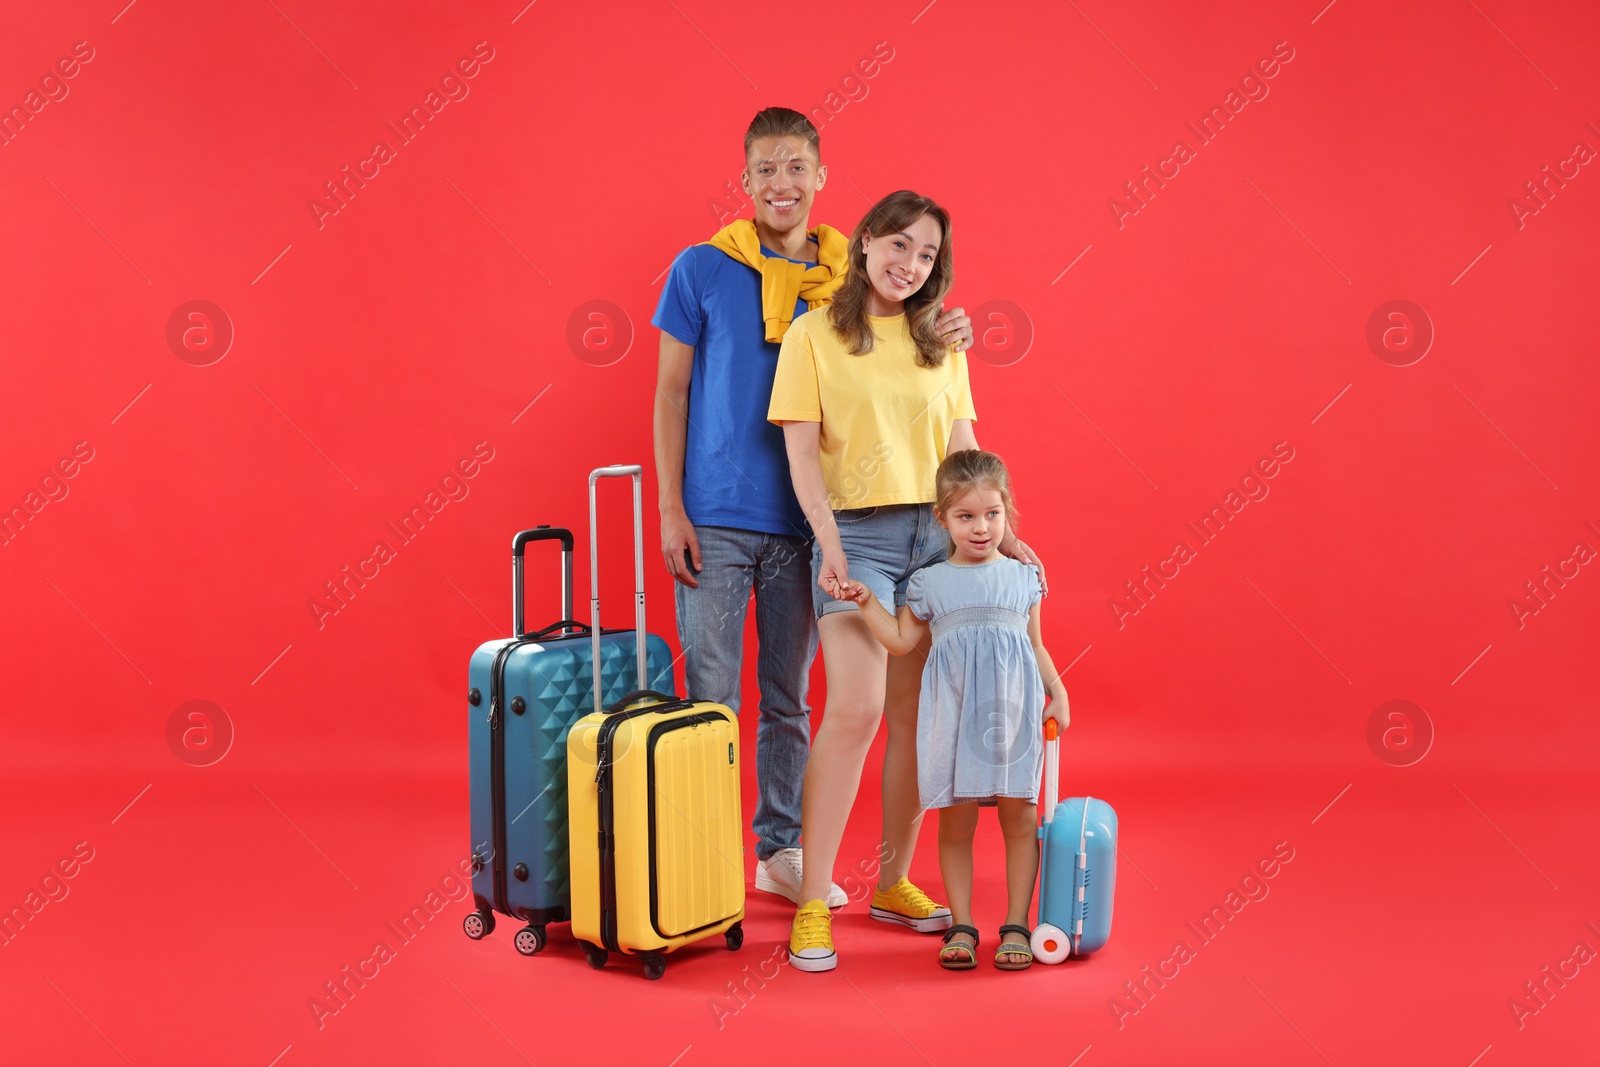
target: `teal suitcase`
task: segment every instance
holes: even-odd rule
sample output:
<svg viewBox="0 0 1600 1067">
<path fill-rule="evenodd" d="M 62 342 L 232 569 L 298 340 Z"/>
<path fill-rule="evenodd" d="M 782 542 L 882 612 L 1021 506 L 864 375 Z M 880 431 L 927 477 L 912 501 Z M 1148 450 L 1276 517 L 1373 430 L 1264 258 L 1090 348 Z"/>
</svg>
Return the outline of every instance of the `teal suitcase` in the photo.
<svg viewBox="0 0 1600 1067">
<path fill-rule="evenodd" d="M 672 654 L 662 637 L 644 634 L 642 600 L 636 629 L 600 631 L 572 619 L 573 536 L 569 530 L 543 526 L 517 533 L 513 542 L 513 637 L 484 643 L 470 656 L 467 704 L 474 911 L 464 918 L 464 932 L 476 941 L 494 930 L 496 912 L 525 923 L 512 939 L 516 950 L 530 957 L 544 948 L 547 924 L 570 920 L 566 749 L 570 724 L 594 710 L 593 665 L 597 648 L 601 669 L 601 700 L 612 704 L 636 689 L 676 694 Z M 560 540 L 562 552 L 562 613 L 559 620 L 530 634 L 524 627 L 523 562 L 527 544 L 549 540 Z M 639 587 L 643 584 L 642 549 L 636 567 Z"/>
</svg>

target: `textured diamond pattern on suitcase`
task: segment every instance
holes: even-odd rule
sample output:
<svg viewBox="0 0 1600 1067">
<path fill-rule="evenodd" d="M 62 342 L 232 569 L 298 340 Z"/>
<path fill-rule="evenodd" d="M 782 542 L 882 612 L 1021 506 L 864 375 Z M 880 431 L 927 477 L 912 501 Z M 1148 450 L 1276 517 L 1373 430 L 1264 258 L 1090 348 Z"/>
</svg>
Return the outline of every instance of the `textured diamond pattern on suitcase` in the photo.
<svg viewBox="0 0 1600 1067">
<path fill-rule="evenodd" d="M 572 723 L 593 711 L 593 686 L 588 639 L 570 639 L 548 649 L 543 663 L 533 656 L 531 677 L 522 680 L 527 690 L 533 730 L 528 747 L 537 778 L 524 795 L 535 798 L 534 809 L 519 818 L 520 806 L 508 809 L 508 863 L 528 863 L 530 874 L 527 883 L 507 882 L 512 905 L 532 907 L 569 906 L 568 818 L 566 780 L 567 735 Z M 634 633 L 602 635 L 602 698 L 609 706 L 638 687 Z M 648 634 L 646 642 L 649 672 L 658 692 L 675 693 L 670 650 L 662 638 Z M 524 821 L 538 819 L 538 831 L 525 845 L 518 831 Z M 518 692 L 511 679 L 513 667 L 508 663 L 508 695 Z M 547 656 L 558 648 L 571 649 L 555 656 Z M 515 750 L 508 747 L 508 761 Z"/>
<path fill-rule="evenodd" d="M 558 909 L 564 915 L 570 912 L 566 786 L 566 737 L 572 723 L 594 710 L 589 638 L 573 636 L 519 646 L 505 662 L 505 708 L 519 695 L 527 702 L 523 716 L 505 710 L 506 748 L 505 788 L 506 855 L 500 859 L 509 869 L 526 864 L 528 879 L 506 878 L 507 903 L 513 915 L 524 909 L 536 913 Z M 489 734 L 487 723 L 489 676 L 495 653 L 505 642 L 498 641 L 481 646 L 471 663 L 470 685 L 481 690 L 482 705 L 469 708 L 472 780 L 472 824 L 474 847 L 492 840 L 492 802 L 488 770 Z M 601 635 L 603 699 L 613 703 L 637 688 L 634 632 Z M 666 693 L 676 692 L 671 651 L 660 637 L 648 634 L 646 644 L 651 687 Z M 474 892 L 488 902 L 493 900 L 494 873 L 492 864 L 473 876 Z"/>
<path fill-rule="evenodd" d="M 536 806 L 543 849 L 542 863 L 536 866 L 543 874 L 544 896 L 566 905 L 569 899 L 568 844 L 565 792 L 561 785 L 565 775 L 565 738 L 572 722 L 584 714 L 582 699 L 593 693 L 586 679 L 579 688 L 580 664 L 587 664 L 588 644 L 586 640 L 573 640 L 572 648 L 534 672 L 530 705 L 539 711 L 532 723 L 534 730 L 533 759 L 545 769 L 541 775 L 540 796 Z M 580 677 L 589 678 L 586 669 Z"/>
</svg>

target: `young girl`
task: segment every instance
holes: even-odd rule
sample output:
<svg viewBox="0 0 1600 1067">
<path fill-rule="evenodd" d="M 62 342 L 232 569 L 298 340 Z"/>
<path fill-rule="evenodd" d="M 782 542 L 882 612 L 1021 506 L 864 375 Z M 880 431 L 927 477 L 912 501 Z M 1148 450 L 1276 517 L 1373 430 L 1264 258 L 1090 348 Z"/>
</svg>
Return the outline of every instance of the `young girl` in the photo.
<svg viewBox="0 0 1600 1067">
<path fill-rule="evenodd" d="M 840 595 L 856 602 L 873 633 L 891 654 L 906 655 L 932 630 L 933 641 L 922 676 L 917 740 L 919 797 L 923 808 L 940 808 L 939 839 L 941 870 L 954 922 L 945 935 L 940 965 L 953 971 L 975 968 L 979 934 L 971 924 L 974 837 L 980 801 L 995 797 L 1007 854 L 1008 912 L 994 966 L 1004 970 L 1025 970 L 1032 962 L 1027 924 L 1038 867 L 1036 803 L 1042 765 L 1042 718 L 1069 725 L 1067 692 L 1042 642 L 1040 626 L 1041 585 L 1034 568 L 1002 555 L 998 548 L 1015 519 L 1009 475 L 999 456 L 972 448 L 950 453 L 937 469 L 935 514 L 952 541 L 948 559 L 913 574 L 898 619 L 890 615 L 864 583 L 843 582 Z"/>
</svg>

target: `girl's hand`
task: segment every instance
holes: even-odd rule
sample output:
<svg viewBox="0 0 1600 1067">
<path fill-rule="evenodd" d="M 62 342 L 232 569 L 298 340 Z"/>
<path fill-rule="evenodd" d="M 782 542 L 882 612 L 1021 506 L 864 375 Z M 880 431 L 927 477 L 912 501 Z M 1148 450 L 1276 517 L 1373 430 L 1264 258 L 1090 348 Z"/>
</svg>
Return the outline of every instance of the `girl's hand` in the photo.
<svg viewBox="0 0 1600 1067">
<path fill-rule="evenodd" d="M 827 594 L 835 599 L 848 599 L 843 595 L 845 587 L 849 584 L 847 560 L 842 551 L 824 549 L 817 583 Z"/>
<path fill-rule="evenodd" d="M 1052 689 L 1050 702 L 1046 708 L 1044 717 L 1055 721 L 1061 730 L 1067 729 L 1070 723 L 1070 708 L 1065 688 L 1059 684 Z"/>
<path fill-rule="evenodd" d="M 853 602 L 863 606 L 874 597 L 869 588 L 859 581 L 847 580 L 842 583 L 841 591 L 837 599 Z"/>
</svg>

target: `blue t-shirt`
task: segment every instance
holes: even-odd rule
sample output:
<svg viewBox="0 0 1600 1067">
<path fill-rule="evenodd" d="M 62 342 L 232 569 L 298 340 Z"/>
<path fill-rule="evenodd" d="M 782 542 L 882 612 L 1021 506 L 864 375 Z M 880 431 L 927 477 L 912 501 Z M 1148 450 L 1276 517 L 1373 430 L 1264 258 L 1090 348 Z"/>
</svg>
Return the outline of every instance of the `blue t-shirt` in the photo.
<svg viewBox="0 0 1600 1067">
<path fill-rule="evenodd" d="M 682 252 L 673 263 L 652 324 L 695 350 L 690 386 L 682 494 L 687 517 L 696 525 L 717 526 L 808 538 L 811 531 L 793 491 L 782 429 L 766 421 L 780 345 L 765 340 L 760 274 L 711 245 L 693 245 Z M 796 301 L 795 316 L 807 311 L 805 301 Z"/>
</svg>

